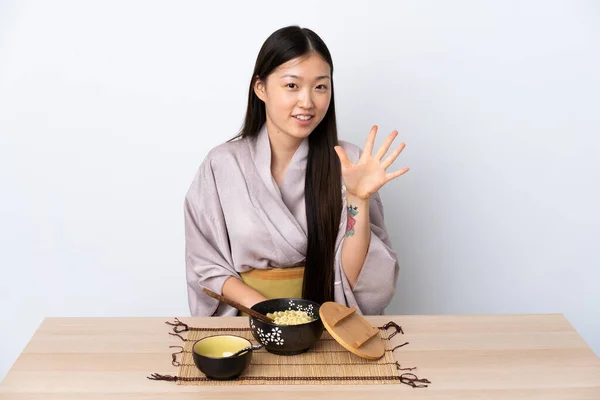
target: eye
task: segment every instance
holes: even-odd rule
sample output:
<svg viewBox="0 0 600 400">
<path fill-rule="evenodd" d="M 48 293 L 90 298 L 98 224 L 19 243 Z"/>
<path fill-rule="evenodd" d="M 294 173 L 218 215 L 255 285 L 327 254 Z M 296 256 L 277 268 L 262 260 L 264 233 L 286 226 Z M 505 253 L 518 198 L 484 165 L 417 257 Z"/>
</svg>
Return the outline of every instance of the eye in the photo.
<svg viewBox="0 0 600 400">
<path fill-rule="evenodd" d="M 326 90 L 327 88 L 328 87 L 322 84 L 320 85 L 319 86 L 318 84 L 317 89 Z"/>
<path fill-rule="evenodd" d="M 296 89 L 297 87 L 298 86 L 294 83 L 289 83 L 285 86 L 291 89 Z"/>
</svg>

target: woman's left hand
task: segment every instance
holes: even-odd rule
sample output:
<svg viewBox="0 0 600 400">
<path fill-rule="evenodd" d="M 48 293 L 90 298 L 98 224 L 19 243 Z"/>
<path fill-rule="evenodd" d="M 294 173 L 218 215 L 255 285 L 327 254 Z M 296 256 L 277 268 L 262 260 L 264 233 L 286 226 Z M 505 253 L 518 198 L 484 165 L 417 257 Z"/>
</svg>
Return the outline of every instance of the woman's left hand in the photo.
<svg viewBox="0 0 600 400">
<path fill-rule="evenodd" d="M 393 131 L 373 156 L 372 152 L 378 128 L 375 124 L 371 130 L 366 141 L 361 157 L 356 164 L 352 164 L 348 158 L 347 154 L 341 146 L 335 146 L 335 150 L 340 160 L 341 164 L 343 180 L 346 187 L 346 191 L 352 195 L 362 199 L 367 199 L 388 182 L 402 175 L 410 169 L 406 168 L 390 173 L 385 170 L 390 167 L 405 147 L 405 143 L 401 143 L 393 152 L 384 159 L 383 158 L 387 152 L 398 133 L 397 131 Z"/>
</svg>

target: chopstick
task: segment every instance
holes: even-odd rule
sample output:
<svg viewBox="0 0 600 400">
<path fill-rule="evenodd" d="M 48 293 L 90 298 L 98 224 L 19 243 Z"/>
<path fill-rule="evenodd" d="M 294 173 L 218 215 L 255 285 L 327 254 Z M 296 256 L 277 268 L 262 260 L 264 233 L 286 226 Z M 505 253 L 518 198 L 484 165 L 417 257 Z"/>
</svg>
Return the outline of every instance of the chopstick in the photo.
<svg viewBox="0 0 600 400">
<path fill-rule="evenodd" d="M 274 320 L 256 311 L 242 305 L 228 298 L 218 294 L 206 288 L 203 288 L 202 291 L 209 296 L 227 304 L 235 308 L 264 322 L 269 323 L 274 323 Z"/>
</svg>

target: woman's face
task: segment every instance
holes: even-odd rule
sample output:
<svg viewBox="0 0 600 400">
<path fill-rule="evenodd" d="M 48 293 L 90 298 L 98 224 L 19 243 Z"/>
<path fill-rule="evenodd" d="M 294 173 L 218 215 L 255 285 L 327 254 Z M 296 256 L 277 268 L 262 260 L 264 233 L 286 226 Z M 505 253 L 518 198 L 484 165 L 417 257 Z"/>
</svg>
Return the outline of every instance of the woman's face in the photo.
<svg viewBox="0 0 600 400">
<path fill-rule="evenodd" d="M 254 87 L 255 93 L 265 104 L 267 120 L 267 128 L 270 134 L 284 134 L 300 140 L 306 138 L 318 125 L 326 115 L 331 98 L 331 66 L 316 53 L 311 53 L 310 55 L 293 59 L 281 65 L 270 74 L 265 81 L 257 80 Z"/>
</svg>

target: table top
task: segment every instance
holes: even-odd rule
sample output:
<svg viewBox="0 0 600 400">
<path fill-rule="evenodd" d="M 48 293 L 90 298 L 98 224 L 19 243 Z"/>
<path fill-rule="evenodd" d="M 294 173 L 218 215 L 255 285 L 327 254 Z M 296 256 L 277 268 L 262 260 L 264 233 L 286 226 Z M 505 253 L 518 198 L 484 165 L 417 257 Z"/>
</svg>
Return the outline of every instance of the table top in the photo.
<svg viewBox="0 0 600 400">
<path fill-rule="evenodd" d="M 395 351 L 395 358 L 404 366 L 417 366 L 416 374 L 433 382 L 426 388 L 416 389 L 403 384 L 385 385 L 289 385 L 184 386 L 169 382 L 147 380 L 151 373 L 175 375 L 178 369 L 171 365 L 171 345 L 179 344 L 176 338 L 167 334 L 171 330 L 164 322 L 175 318 L 51 318 L 45 319 L 0 385 L 0 399 L 77 399 L 94 400 L 99 398 L 122 399 L 263 399 L 266 394 L 271 398 L 299 399 L 303 398 L 350 399 L 367 398 L 396 399 L 425 398 L 448 399 L 500 398 L 523 399 L 600 399 L 600 361 L 562 314 L 545 315 L 506 315 L 372 316 L 366 318 L 373 324 L 381 325 L 391 320 L 402 326 L 405 333 L 400 339 L 411 343 Z M 178 318 L 191 326 L 216 327 L 248 327 L 248 319 L 240 317 L 203 318 Z"/>
</svg>

